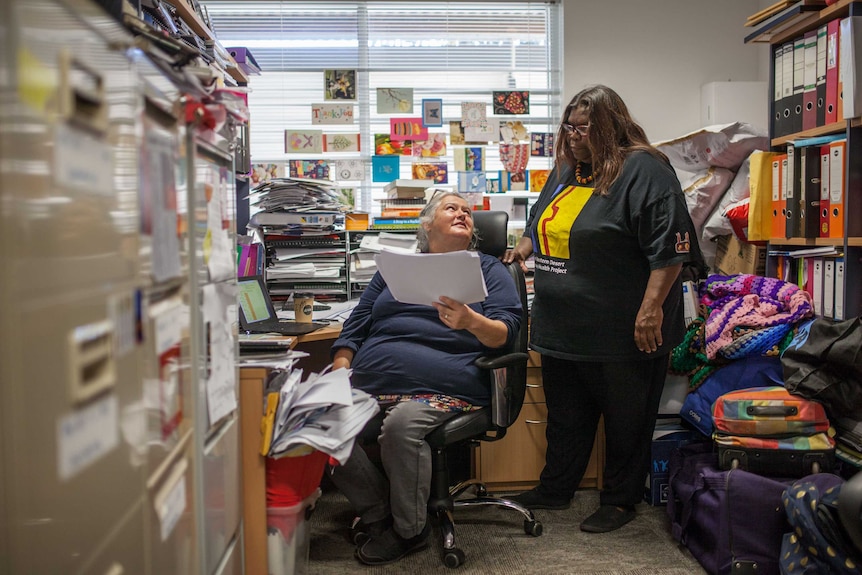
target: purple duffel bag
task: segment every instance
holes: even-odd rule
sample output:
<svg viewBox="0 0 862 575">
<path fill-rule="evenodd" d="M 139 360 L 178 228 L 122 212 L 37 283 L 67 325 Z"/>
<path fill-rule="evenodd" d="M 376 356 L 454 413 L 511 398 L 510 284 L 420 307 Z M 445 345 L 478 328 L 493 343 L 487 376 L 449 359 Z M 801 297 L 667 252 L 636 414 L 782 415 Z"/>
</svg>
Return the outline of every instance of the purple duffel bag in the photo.
<svg viewBox="0 0 862 575">
<path fill-rule="evenodd" d="M 782 502 L 782 494 L 792 480 L 783 481 L 758 475 L 740 469 L 718 470 L 718 457 L 710 443 L 704 442 L 687 445 L 672 451 L 669 462 L 669 492 L 667 512 L 672 524 L 672 534 L 675 540 L 686 546 L 707 572 L 713 575 L 778 575 L 780 554 L 783 535 L 792 530 L 786 519 Z"/>
</svg>

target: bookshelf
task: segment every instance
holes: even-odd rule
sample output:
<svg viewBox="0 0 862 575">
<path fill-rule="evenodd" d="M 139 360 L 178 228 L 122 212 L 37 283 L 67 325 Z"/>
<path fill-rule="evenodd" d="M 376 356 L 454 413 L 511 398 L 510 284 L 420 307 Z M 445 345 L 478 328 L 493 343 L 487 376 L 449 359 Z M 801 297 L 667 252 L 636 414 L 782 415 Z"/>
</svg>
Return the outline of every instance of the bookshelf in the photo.
<svg viewBox="0 0 862 575">
<path fill-rule="evenodd" d="M 836 247 L 839 257 L 810 258 L 806 257 L 785 259 L 780 255 L 770 255 L 767 259 L 766 275 L 777 276 L 784 273 L 789 263 L 795 267 L 784 279 L 800 284 L 811 294 L 818 314 L 838 321 L 860 315 L 862 311 L 862 296 L 857 287 L 862 279 L 862 117 L 845 118 L 840 105 L 834 119 L 825 113 L 816 118 L 816 126 L 812 126 L 811 115 L 807 124 L 782 125 L 781 115 L 786 106 L 778 96 L 787 93 L 787 62 L 781 61 L 782 46 L 796 45 L 813 31 L 828 29 L 825 45 L 827 50 L 834 46 L 834 52 L 820 50 L 821 59 L 832 53 L 837 54 L 837 68 L 841 69 L 841 46 L 846 40 L 837 35 L 834 44 L 830 44 L 833 29 L 844 30 L 837 22 L 849 16 L 862 16 L 862 3 L 849 0 L 840 0 L 832 5 L 813 10 L 809 7 L 798 11 L 791 25 L 763 25 L 745 39 L 746 43 L 767 42 L 774 57 L 770 58 L 770 141 L 773 151 L 783 155 L 792 147 L 791 158 L 809 153 L 809 159 L 814 155 L 811 148 L 820 144 L 800 140 L 825 136 L 835 136 L 846 140 L 843 167 L 831 168 L 829 174 L 840 174 L 844 184 L 836 189 L 832 180 L 817 197 L 823 204 L 816 203 L 810 186 L 807 196 L 805 184 L 816 181 L 819 188 L 822 170 L 806 175 L 797 161 L 794 167 L 782 169 L 782 178 L 790 182 L 790 196 L 799 212 L 805 213 L 805 206 L 820 206 L 814 215 L 822 218 L 818 235 L 828 237 L 798 237 L 812 234 L 805 234 L 804 220 L 797 231 L 793 225 L 786 226 L 785 237 L 772 237 L 769 241 L 769 251 L 776 254 L 813 247 Z M 834 276 L 821 282 L 813 270 L 819 265 L 826 267 L 827 263 L 836 269 L 843 268 L 843 279 Z M 799 93 L 799 77 L 794 75 L 792 80 L 793 94 Z M 825 305 L 824 292 L 833 294 L 833 306 Z M 842 191 L 838 204 L 827 192 Z M 799 65 L 800 50 L 793 48 L 791 56 Z M 803 97 L 810 92 L 810 80 L 803 83 Z M 823 228 L 823 217 L 830 216 L 830 224 Z M 831 153 L 829 159 L 821 158 L 830 167 L 833 160 Z M 844 302 L 841 311 L 834 305 L 836 301 Z M 810 62 L 802 50 L 803 62 Z M 829 98 L 821 104 L 827 109 Z M 778 63 L 783 63 L 783 75 Z M 844 87 L 846 92 L 848 83 L 845 78 Z M 814 102 L 820 103 L 820 93 Z M 799 109 L 793 103 L 790 110 Z"/>
</svg>

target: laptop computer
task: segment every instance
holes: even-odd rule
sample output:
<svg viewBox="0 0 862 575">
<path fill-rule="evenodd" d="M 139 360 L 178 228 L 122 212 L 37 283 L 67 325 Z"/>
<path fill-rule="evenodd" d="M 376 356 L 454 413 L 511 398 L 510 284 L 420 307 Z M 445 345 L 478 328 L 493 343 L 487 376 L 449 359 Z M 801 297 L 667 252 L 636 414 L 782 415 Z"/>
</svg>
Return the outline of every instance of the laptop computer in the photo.
<svg viewBox="0 0 862 575">
<path fill-rule="evenodd" d="M 329 324 L 321 322 L 299 322 L 278 318 L 262 275 L 241 277 L 237 280 L 240 328 L 249 333 L 278 333 L 284 335 L 299 335 L 312 332 Z"/>
</svg>

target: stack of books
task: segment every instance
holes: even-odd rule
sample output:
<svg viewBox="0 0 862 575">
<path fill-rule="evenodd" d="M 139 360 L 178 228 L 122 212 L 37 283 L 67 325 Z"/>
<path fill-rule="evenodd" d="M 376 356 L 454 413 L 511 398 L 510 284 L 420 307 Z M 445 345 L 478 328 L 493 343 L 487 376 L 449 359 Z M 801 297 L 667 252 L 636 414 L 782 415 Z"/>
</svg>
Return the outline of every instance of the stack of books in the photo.
<svg viewBox="0 0 862 575">
<path fill-rule="evenodd" d="M 434 184 L 432 180 L 421 180 L 399 179 L 391 182 L 383 189 L 387 197 L 381 201 L 381 216 L 374 218 L 370 229 L 387 230 L 407 230 L 416 229 L 419 224 L 419 215 L 427 202 L 426 194 L 428 190 L 432 188 Z"/>
</svg>

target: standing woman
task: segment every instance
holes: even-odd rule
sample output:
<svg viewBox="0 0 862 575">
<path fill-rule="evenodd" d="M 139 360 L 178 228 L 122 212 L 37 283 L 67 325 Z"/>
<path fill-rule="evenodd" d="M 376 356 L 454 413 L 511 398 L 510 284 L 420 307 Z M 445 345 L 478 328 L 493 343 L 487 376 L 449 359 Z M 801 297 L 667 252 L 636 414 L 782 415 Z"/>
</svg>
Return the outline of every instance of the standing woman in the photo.
<svg viewBox="0 0 862 575">
<path fill-rule="evenodd" d="M 567 509 L 588 465 L 600 416 L 604 416 L 607 455 L 599 509 L 579 526 L 584 532 L 614 531 L 635 517 L 635 504 L 642 500 L 653 431 L 671 349 L 683 339 L 684 327 L 680 271 L 685 262 L 699 262 L 700 255 L 693 225 L 677 178 L 666 157 L 650 144 L 643 129 L 634 121 L 621 97 L 607 86 L 597 85 L 579 92 L 566 107 L 555 143 L 555 166 L 529 216 L 526 233 L 515 248 L 504 255 L 504 262 L 523 261 L 535 253 L 534 298 L 531 315 L 531 348 L 542 354 L 542 372 L 548 411 L 546 462 L 537 487 L 513 498 L 532 509 Z"/>
</svg>

